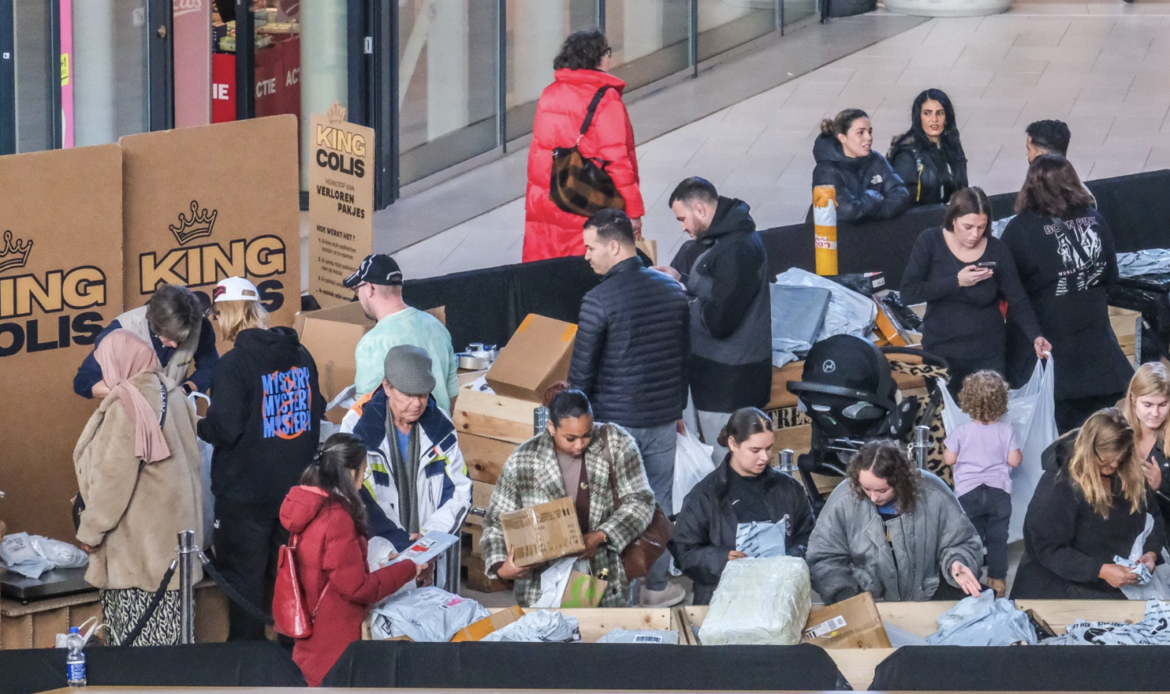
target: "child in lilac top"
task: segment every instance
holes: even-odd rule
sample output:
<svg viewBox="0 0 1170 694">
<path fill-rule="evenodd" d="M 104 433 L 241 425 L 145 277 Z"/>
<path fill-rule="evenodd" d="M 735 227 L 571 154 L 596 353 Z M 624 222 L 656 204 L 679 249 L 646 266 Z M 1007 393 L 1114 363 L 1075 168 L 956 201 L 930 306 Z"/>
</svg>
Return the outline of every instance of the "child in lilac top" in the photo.
<svg viewBox="0 0 1170 694">
<path fill-rule="evenodd" d="M 1001 597 L 1006 590 L 1007 556 L 1007 537 L 1011 514 L 1011 469 L 1021 463 L 1022 455 L 1010 425 L 997 421 L 1007 413 L 1008 385 L 998 373 L 991 371 L 980 371 L 965 378 L 959 397 L 960 408 L 973 420 L 949 433 L 945 441 L 944 463 L 954 467 L 954 487 L 962 506 L 984 543 L 988 570 L 988 583 Z"/>
</svg>

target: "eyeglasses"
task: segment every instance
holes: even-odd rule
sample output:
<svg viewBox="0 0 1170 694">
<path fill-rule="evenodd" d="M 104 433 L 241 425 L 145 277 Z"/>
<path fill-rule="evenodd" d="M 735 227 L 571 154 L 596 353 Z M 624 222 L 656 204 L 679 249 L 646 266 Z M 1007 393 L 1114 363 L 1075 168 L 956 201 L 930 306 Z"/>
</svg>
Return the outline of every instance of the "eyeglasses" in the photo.
<svg viewBox="0 0 1170 694">
<path fill-rule="evenodd" d="M 613 50 L 611 47 L 607 47 L 603 53 L 603 57 L 612 56 Z"/>
</svg>

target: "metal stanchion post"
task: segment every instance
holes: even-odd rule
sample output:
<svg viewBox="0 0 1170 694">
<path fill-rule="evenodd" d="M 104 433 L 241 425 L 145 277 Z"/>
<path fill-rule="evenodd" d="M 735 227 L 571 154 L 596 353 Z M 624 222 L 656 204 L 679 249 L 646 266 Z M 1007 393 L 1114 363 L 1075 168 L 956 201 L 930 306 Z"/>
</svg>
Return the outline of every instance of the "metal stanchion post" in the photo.
<svg viewBox="0 0 1170 694">
<path fill-rule="evenodd" d="M 797 468 L 795 462 L 795 452 L 791 449 L 783 449 L 780 453 L 780 470 L 793 476 L 797 471 Z"/>
<path fill-rule="evenodd" d="M 195 541 L 195 534 L 193 530 L 185 530 L 178 533 L 179 547 L 180 601 L 180 643 L 185 644 L 193 644 L 195 640 L 194 633 L 194 603 L 193 564 L 199 551 Z"/>
<path fill-rule="evenodd" d="M 914 430 L 914 443 L 915 455 L 917 464 L 920 469 L 926 469 L 927 454 L 930 448 L 929 441 L 929 436 L 930 430 L 928 426 L 922 425 L 917 425 Z"/>
</svg>

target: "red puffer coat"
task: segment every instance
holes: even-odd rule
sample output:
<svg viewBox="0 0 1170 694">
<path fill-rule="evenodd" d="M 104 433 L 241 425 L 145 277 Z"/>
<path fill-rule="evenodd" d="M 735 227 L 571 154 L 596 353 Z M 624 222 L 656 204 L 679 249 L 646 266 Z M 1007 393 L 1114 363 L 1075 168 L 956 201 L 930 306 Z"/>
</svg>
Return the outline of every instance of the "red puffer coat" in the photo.
<svg viewBox="0 0 1170 694">
<path fill-rule="evenodd" d="M 550 200 L 550 189 L 553 149 L 560 147 L 572 147 L 576 142 L 590 102 L 598 89 L 608 85 L 616 88 L 607 92 L 599 104 L 590 128 L 580 142 L 579 149 L 584 156 L 608 161 L 606 168 L 625 201 L 625 210 L 631 219 L 641 218 L 645 213 L 640 190 L 633 131 L 621 95 L 625 82 L 605 72 L 586 69 L 576 70 L 556 70 L 554 82 L 546 88 L 538 101 L 529 153 L 523 262 L 584 254 L 582 231 L 586 218 L 563 211 Z"/>
<path fill-rule="evenodd" d="M 353 519 L 341 504 L 317 487 L 298 486 L 290 490 L 281 507 L 280 520 L 289 533 L 301 533 L 297 554 L 299 577 L 307 609 L 311 612 L 320 600 L 311 636 L 295 642 L 293 657 L 310 686 L 317 686 L 350 644 L 361 639 L 361 626 L 368 607 L 393 593 L 415 577 L 415 565 L 408 561 L 398 562 L 370 574 L 367 563 L 367 540 L 357 534 Z"/>
</svg>

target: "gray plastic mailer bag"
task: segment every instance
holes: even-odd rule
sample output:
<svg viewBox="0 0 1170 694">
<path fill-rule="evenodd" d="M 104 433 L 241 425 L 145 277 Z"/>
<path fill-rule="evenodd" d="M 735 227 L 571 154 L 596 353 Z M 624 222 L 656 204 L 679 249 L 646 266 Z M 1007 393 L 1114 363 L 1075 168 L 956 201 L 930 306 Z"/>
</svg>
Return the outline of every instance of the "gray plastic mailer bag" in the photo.
<svg viewBox="0 0 1170 694">
<path fill-rule="evenodd" d="M 778 368 L 807 353 L 822 328 L 833 294 L 828 288 L 791 286 L 772 284 L 770 288 L 773 365 Z"/>
<path fill-rule="evenodd" d="M 384 639 L 405 636 L 417 642 L 447 642 L 460 630 L 475 622 L 490 616 L 489 612 L 477 602 L 442 590 L 436 587 L 425 587 L 393 595 L 374 609 L 371 630 L 375 639 Z"/>
<path fill-rule="evenodd" d="M 994 591 L 986 590 L 978 598 L 968 597 L 960 601 L 952 608 L 936 619 L 940 631 L 927 637 L 927 645 L 991 646 L 1005 646 L 1021 642 L 1035 645 L 1038 640 L 1035 630 L 1026 613 L 1016 608 L 1010 599 L 996 599 Z"/>
</svg>

